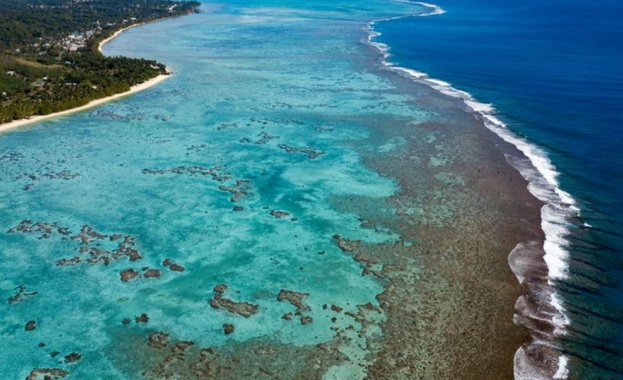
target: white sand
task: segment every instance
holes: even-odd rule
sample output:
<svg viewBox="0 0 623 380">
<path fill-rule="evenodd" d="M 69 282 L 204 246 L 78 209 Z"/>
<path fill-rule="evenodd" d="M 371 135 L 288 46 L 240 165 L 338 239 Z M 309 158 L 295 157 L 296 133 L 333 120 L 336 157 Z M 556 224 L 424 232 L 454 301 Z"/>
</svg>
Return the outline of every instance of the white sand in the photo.
<svg viewBox="0 0 623 380">
<path fill-rule="evenodd" d="M 82 106 L 75 108 L 63 111 L 45 115 L 39 115 L 33 116 L 27 119 L 21 119 L 0 125 L 0 132 L 48 119 L 73 113 L 85 110 L 100 105 L 109 101 L 133 94 L 134 93 L 141 91 L 153 86 L 170 77 L 172 75 L 160 75 L 138 85 L 132 86 L 129 91 L 117 94 L 107 97 L 94 100 Z"/>
<path fill-rule="evenodd" d="M 147 23 L 137 23 L 139 24 L 134 24 L 125 28 L 123 28 L 115 32 L 114 34 L 107 38 L 101 41 L 98 46 L 98 50 L 102 53 L 102 48 L 105 44 L 109 42 L 115 38 L 120 34 L 125 31 L 130 29 L 136 27 L 146 24 Z"/>
<path fill-rule="evenodd" d="M 85 110 L 102 104 L 112 100 L 127 96 L 151 87 L 170 77 L 171 73 L 167 75 L 160 75 L 145 82 L 131 87 L 129 91 L 117 94 L 107 97 L 94 100 L 82 106 L 75 108 L 63 111 L 45 115 L 38 115 L 25 119 L 14 120 L 14 121 L 8 123 L 0 124 L 0 132 L 2 132 L 29 124 Z M 110 37 L 100 42 L 99 47 L 100 53 L 103 45 L 119 35 L 124 31 L 143 24 L 136 24 L 120 30 L 116 32 Z"/>
</svg>

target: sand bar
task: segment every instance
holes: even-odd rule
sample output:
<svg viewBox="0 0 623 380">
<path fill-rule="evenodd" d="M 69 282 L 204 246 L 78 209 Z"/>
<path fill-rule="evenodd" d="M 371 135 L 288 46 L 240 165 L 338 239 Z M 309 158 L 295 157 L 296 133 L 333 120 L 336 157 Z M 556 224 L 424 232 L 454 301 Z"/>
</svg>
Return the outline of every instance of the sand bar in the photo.
<svg viewBox="0 0 623 380">
<path fill-rule="evenodd" d="M 74 113 L 98 106 L 107 102 L 127 96 L 151 87 L 163 81 L 171 76 L 170 70 L 167 68 L 167 75 L 163 74 L 137 85 L 131 87 L 129 91 L 98 99 L 96 99 L 82 106 L 59 112 L 43 115 L 38 115 L 25 119 L 14 120 L 8 123 L 0 124 L 0 132 L 6 131 L 26 125 L 49 119 Z M 98 48 L 101 52 L 103 45 L 115 38 L 124 31 L 145 24 L 141 23 L 124 28 L 116 32 L 111 36 L 101 41 Z"/>
</svg>

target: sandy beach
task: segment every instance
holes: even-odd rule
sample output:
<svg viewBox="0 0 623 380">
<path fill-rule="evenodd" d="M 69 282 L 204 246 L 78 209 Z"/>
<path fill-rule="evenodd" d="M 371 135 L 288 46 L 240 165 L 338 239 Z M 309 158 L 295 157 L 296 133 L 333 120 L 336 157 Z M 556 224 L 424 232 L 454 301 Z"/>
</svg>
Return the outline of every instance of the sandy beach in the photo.
<svg viewBox="0 0 623 380">
<path fill-rule="evenodd" d="M 114 34 L 107 38 L 101 41 L 98 46 L 98 50 L 101 52 L 104 45 L 112 40 L 125 31 L 145 24 L 147 23 L 137 23 L 139 24 L 134 24 L 130 26 L 121 29 L 115 32 Z"/>
<path fill-rule="evenodd" d="M 6 131 L 26 125 L 57 117 L 62 116 L 92 108 L 113 100 L 121 98 L 147 89 L 163 81 L 171 76 L 171 72 L 167 69 L 168 74 L 158 76 L 140 84 L 134 86 L 128 91 L 107 97 L 94 100 L 82 106 L 75 108 L 63 111 L 45 115 L 38 115 L 25 119 L 14 120 L 14 121 L 8 123 L 0 124 L 0 132 Z M 145 24 L 141 23 L 124 28 L 116 32 L 111 36 L 101 41 L 98 47 L 99 51 L 101 52 L 103 46 L 123 32 L 127 30 Z"/>
</svg>

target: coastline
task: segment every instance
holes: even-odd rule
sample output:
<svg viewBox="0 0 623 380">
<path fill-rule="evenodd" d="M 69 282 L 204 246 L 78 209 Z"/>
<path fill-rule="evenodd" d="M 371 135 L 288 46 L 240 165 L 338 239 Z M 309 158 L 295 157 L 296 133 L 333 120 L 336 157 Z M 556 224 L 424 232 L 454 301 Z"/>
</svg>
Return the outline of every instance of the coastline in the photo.
<svg viewBox="0 0 623 380">
<path fill-rule="evenodd" d="M 172 72 L 167 68 L 167 74 L 162 74 L 144 82 L 131 87 L 129 91 L 124 92 L 98 99 L 93 100 L 85 105 L 74 108 L 45 115 L 38 115 L 25 119 L 14 120 L 8 123 L 0 124 L 0 133 L 4 132 L 27 125 L 46 120 L 86 110 L 103 104 L 147 89 L 156 85 L 172 76 Z M 103 46 L 127 30 L 146 24 L 147 23 L 138 23 L 116 31 L 113 35 L 101 41 L 97 47 L 101 54 Z"/>
<path fill-rule="evenodd" d="M 373 246 L 358 247 L 364 254 L 382 264 L 381 277 L 389 281 L 383 293 L 377 297 L 388 318 L 381 326 L 384 336 L 380 340 L 379 357 L 369 370 L 370 378 L 388 378 L 385 374 L 405 372 L 412 378 L 435 379 L 514 379 L 514 359 L 517 349 L 530 341 L 529 331 L 514 324 L 515 302 L 524 292 L 508 264 L 508 256 L 518 242 L 542 239 L 539 210 L 543 204 L 528 192 L 527 183 L 514 168 L 505 161 L 505 154 L 519 155 L 517 148 L 505 143 L 470 113 L 461 110 L 455 99 L 441 97 L 431 89 L 437 108 L 452 113 L 453 123 L 424 123 L 411 128 L 378 128 L 370 141 L 383 141 L 391 136 L 412 137 L 433 130 L 443 135 L 445 143 L 449 143 L 462 158 L 445 166 L 444 172 L 462 178 L 462 182 L 449 186 L 436 180 L 436 171 L 418 171 L 418 176 L 413 176 L 414 166 L 405 164 L 413 152 L 426 156 L 435 154 L 436 150 L 423 151 L 417 143 L 405 147 L 404 154 L 381 158 L 370 155 L 365 157 L 365 163 L 383 176 L 396 178 L 403 190 L 389 200 L 404 221 L 391 226 L 406 241 L 418 241 L 417 247 L 398 243 L 384 252 Z M 423 223 L 421 218 L 410 216 L 409 209 L 421 195 L 433 191 L 444 195 L 438 199 L 428 199 L 427 204 L 431 210 L 438 210 L 449 204 L 463 206 L 454 210 L 452 216 L 439 223 Z M 388 71 L 388 77 L 394 76 L 397 83 L 405 80 Z M 374 217 L 363 214 L 362 219 L 368 220 Z"/>
<path fill-rule="evenodd" d="M 564 226 L 570 220 L 577 215 L 578 210 L 571 195 L 560 189 L 556 180 L 558 173 L 544 151 L 508 130 L 505 124 L 497 118 L 495 109 L 489 104 L 480 103 L 467 92 L 454 88 L 451 84 L 411 69 L 386 64 L 387 68 L 463 103 L 466 112 L 473 114 L 475 119 L 504 143 L 512 147 L 517 152 L 505 155 L 508 166 L 520 174 L 531 197 L 541 203 L 538 224 L 541 228 L 542 236 L 520 239 L 508 255 L 508 265 L 516 277 L 523 290 L 516 299 L 513 321 L 531 334 L 531 339 L 517 347 L 514 357 L 514 376 L 515 380 L 534 379 L 542 380 L 550 378 L 564 379 L 568 377 L 568 357 L 559 350 L 559 337 L 567 334 L 567 327 L 570 321 L 566 313 L 566 308 L 554 284 L 557 280 L 566 278 L 568 267 L 568 253 L 566 249 L 566 237 L 569 232 Z"/>
<path fill-rule="evenodd" d="M 159 96 L 146 96 L 137 113 L 114 112 L 120 102 L 104 107 L 119 115 L 140 121 L 151 133 L 145 138 L 145 128 L 117 129 L 118 117 L 103 117 L 88 129 L 94 133 L 74 133 L 74 128 L 58 128 L 59 136 L 40 135 L 48 153 L 41 163 L 28 159 L 40 157 L 42 141 L 30 138 L 32 132 L 46 129 L 46 125 L 7 135 L 3 152 L 27 157 L 22 163 L 5 165 L 15 167 L 15 175 L 6 168 L 8 179 L 22 174 L 35 173 L 38 177 L 66 169 L 68 173 L 84 174 L 85 183 L 54 181 L 53 186 L 34 192 L 20 191 L 20 187 L 29 182 L 27 177 L 6 182 L 3 193 L 14 194 L 12 201 L 23 207 L 5 218 L 8 226 L 16 226 L 19 220 L 35 220 L 41 214 L 35 207 L 50 202 L 59 215 L 44 208 L 49 216 L 40 223 L 67 223 L 64 215 L 78 215 L 70 220 L 74 229 L 80 226 L 100 226 L 100 233 L 112 236 L 118 232 L 136 238 L 145 254 L 145 262 L 131 265 L 152 265 L 162 271 L 163 276 L 185 276 L 175 281 L 158 282 L 160 294 L 183 295 L 189 284 L 202 284 L 191 297 L 178 299 L 183 308 L 170 309 L 160 302 L 143 302 L 141 281 L 121 288 L 132 302 L 121 303 L 107 296 L 112 292 L 76 288 L 96 313 L 106 311 L 103 319 L 80 318 L 69 326 L 77 343 L 56 339 L 57 331 L 47 326 L 67 326 L 62 323 L 63 313 L 46 311 L 40 315 L 55 315 L 55 323 L 45 318 L 36 334 L 50 334 L 35 338 L 46 343 L 47 348 L 29 344 L 28 332 L 15 328 L 15 342 L 3 343 L 27 359 L 29 364 L 41 356 L 41 366 L 49 362 L 48 350 L 61 348 L 65 351 L 84 352 L 84 361 L 78 365 L 69 364 L 73 376 L 84 377 L 89 368 L 103 368 L 98 358 L 109 360 L 104 364 L 112 371 L 124 371 L 116 376 L 136 377 L 147 372 L 156 376 L 159 370 L 182 376 L 210 360 L 206 372 L 288 373 L 301 370 L 298 364 L 309 365 L 316 375 L 299 377 L 320 378 L 327 367 L 326 377 L 348 377 L 335 368 L 349 369 L 341 363 L 352 363 L 355 368 L 368 365 L 353 355 L 347 357 L 339 354 L 352 348 L 378 360 L 370 365 L 369 378 L 513 379 L 513 354 L 517 347 L 530 339 L 525 330 L 512 324 L 514 300 L 522 293 L 505 259 L 515 243 L 533 237 L 542 243 L 538 212 L 542 205 L 527 192 L 525 181 L 505 162 L 505 153 L 516 157 L 524 157 L 511 146 L 483 126 L 477 114 L 455 97 L 441 95 L 429 86 L 378 65 L 378 53 L 361 43 L 357 50 L 365 60 L 352 60 L 376 76 L 391 80 L 388 86 L 390 97 L 376 98 L 377 87 L 361 86 L 369 89 L 370 102 L 363 105 L 374 106 L 384 100 L 387 105 L 404 94 L 407 101 L 423 105 L 421 109 L 438 113 L 430 118 L 413 117 L 413 107 L 404 113 L 371 111 L 369 114 L 358 112 L 362 105 L 357 99 L 344 98 L 345 107 L 328 113 L 323 106 L 271 113 L 275 104 L 289 105 L 288 98 L 308 97 L 318 82 L 312 81 L 298 91 L 284 93 L 282 87 L 273 85 L 290 82 L 303 74 L 315 75 L 315 71 L 287 70 L 291 76 L 269 83 L 271 91 L 265 94 L 266 106 L 260 110 L 273 116 L 281 116 L 273 125 L 270 119 L 263 142 L 253 143 L 251 139 L 265 124 L 266 119 L 221 133 L 215 142 L 216 132 L 206 135 L 206 127 L 220 125 L 222 115 L 235 114 L 233 123 L 247 121 L 246 90 L 218 105 L 218 113 L 204 112 L 207 89 L 211 94 L 234 94 L 236 81 L 224 81 L 223 87 L 217 87 L 210 80 L 189 88 L 188 95 L 179 102 L 178 94 L 164 93 L 172 102 L 161 119 L 161 100 Z M 286 171 L 281 162 L 313 164 L 313 168 L 328 169 L 325 182 L 330 183 L 335 178 L 343 189 L 352 183 L 338 178 L 345 171 L 330 168 L 336 162 L 327 160 L 305 161 L 304 156 L 295 153 L 315 152 L 314 144 L 309 149 L 299 148 L 310 134 L 313 143 L 320 141 L 321 147 L 332 154 L 336 144 L 352 146 L 365 165 L 347 166 L 347 168 L 371 170 L 371 174 L 392 180 L 400 190 L 395 193 L 384 191 L 386 198 L 374 197 L 372 200 L 349 191 L 336 201 L 335 207 L 322 208 L 324 199 L 308 198 L 312 187 L 301 186 L 300 199 L 317 201 L 310 208 L 294 208 L 291 203 L 281 202 L 279 194 L 293 193 L 299 184 L 292 171 L 289 177 L 292 187 L 274 181 Z M 250 239 L 256 239 L 256 221 L 266 226 L 272 220 L 278 233 L 269 235 L 268 245 L 275 241 L 293 241 L 299 226 L 311 219 L 315 223 L 326 209 L 331 213 L 342 210 L 340 207 L 353 207 L 347 214 L 357 217 L 351 227 L 341 219 L 323 217 L 331 228 L 318 229 L 322 234 L 317 241 L 302 234 L 301 243 L 287 244 L 273 251 L 261 243 L 245 250 L 257 255 L 254 264 L 270 255 L 284 262 L 306 266 L 272 264 L 283 271 L 273 284 L 261 278 L 259 285 L 219 274 L 231 271 L 230 255 L 237 255 L 241 249 L 214 250 L 223 264 L 222 270 L 200 264 L 207 250 L 197 250 L 197 242 L 211 248 L 222 235 L 224 242 L 242 240 L 220 227 L 232 221 L 234 226 L 247 227 Z M 341 293 L 328 280 L 315 283 L 314 273 L 323 280 L 331 274 L 326 268 L 337 268 L 339 255 L 351 255 L 361 266 L 361 283 L 378 282 L 380 286 L 360 288 L 366 292 L 357 306 L 355 292 Z M 266 333 L 266 340 L 249 340 L 245 327 L 249 326 L 254 333 L 262 325 L 282 324 L 301 334 L 291 334 L 298 343 L 308 338 L 305 333 L 326 330 L 327 319 L 335 315 L 335 340 L 307 347 L 288 345 Z M 231 286 L 230 292 L 239 292 L 233 303 L 261 302 L 258 323 L 237 323 L 246 320 L 227 311 L 206 307 L 206 299 L 219 297 L 212 286 L 216 283 Z M 7 297 L 22 280 L 42 294 L 35 302 L 63 307 L 64 295 L 74 296 L 63 288 L 47 290 L 55 283 L 49 280 L 39 285 L 9 266 L 11 277 L 5 280 Z M 309 294 L 315 325 L 292 322 L 280 316 L 282 310 L 294 312 L 295 303 L 274 305 L 278 288 L 304 298 Z M 197 184 L 213 191 L 219 201 L 214 209 L 206 207 L 213 214 L 199 215 L 184 212 L 187 208 L 207 199 L 197 198 Z M 204 180 L 194 174 L 213 174 L 221 167 L 177 166 L 176 163 L 189 165 L 192 158 L 199 165 L 217 161 L 222 157 L 246 158 L 226 162 L 231 177 L 203 176 Z M 354 240 L 368 231 L 388 231 L 396 236 L 386 243 L 364 242 L 336 238 L 338 232 Z M 79 335 L 82 331 L 92 334 L 93 325 L 105 324 L 111 338 L 90 343 Z M 67 284 L 67 289 L 80 282 L 66 275 L 82 275 L 80 268 L 57 268 L 59 276 L 52 279 Z M 266 214 L 272 205 L 273 210 L 295 211 L 298 222 L 290 227 L 286 220 L 272 219 Z M 170 256 L 190 269 L 183 275 L 158 266 L 161 259 Z M 170 337 L 165 351 L 146 344 L 152 330 Z M 252 196 L 233 206 L 232 187 L 247 184 Z M 34 234 L 23 242 L 9 236 L 7 242 L 16 241 L 23 253 L 36 251 L 25 244 L 44 248 Z M 172 362 L 176 367 L 166 367 L 169 350 L 188 347 L 187 359 Z M 335 277 L 359 283 L 358 268 L 349 265 Z M 197 319 L 190 312 L 211 313 L 203 329 L 215 334 L 197 334 Z M 170 241 L 167 236 L 197 232 L 197 238 L 186 239 L 169 251 Z M 21 306 L 10 310 L 12 319 L 25 321 L 35 314 Z M 153 200 L 149 213 L 156 217 L 136 222 L 136 209 Z M 115 266 L 100 266 L 102 279 L 119 277 Z M 345 88 L 359 88 L 340 84 L 318 93 L 321 99 Z M 356 133 L 334 138 L 333 127 L 344 125 Z M 148 330 L 131 317 L 143 313 L 152 317 Z M 58 121 L 64 126 L 81 123 L 92 117 L 69 117 Z M 236 322 L 236 332 L 233 338 L 221 329 L 221 322 Z M 69 252 L 79 242 L 56 234 L 60 244 L 70 243 L 63 250 Z M 81 200 L 89 189 L 97 187 L 76 214 L 75 199 Z M 282 154 L 283 161 L 272 161 L 283 145 L 295 155 Z M 166 233 L 151 237 L 152 225 L 164 225 Z M 188 228 L 207 220 L 220 222 L 213 227 Z M 184 215 L 183 223 L 166 224 L 171 215 Z M 254 67 L 262 69 L 260 79 L 268 68 L 283 69 L 282 63 Z M 352 68 L 327 72 L 327 78 L 333 78 L 334 73 L 352 75 Z M 374 181 L 358 182 L 368 177 L 353 176 L 357 183 L 373 189 Z M 150 33 L 130 33 L 147 42 L 153 37 Z M 211 71 L 197 61 L 197 76 Z M 287 135 L 291 125 L 302 125 L 300 133 Z M 97 268 L 93 266 L 85 273 L 89 285 Z M 236 66 L 221 74 L 221 78 L 237 74 Z M 283 141 L 264 142 L 283 131 Z M 321 182 L 312 191 L 330 194 Z M 353 28 L 353 41 L 361 41 L 360 29 Z M 356 137 L 362 125 L 370 140 Z M 229 27 L 215 31 L 206 28 L 205 31 L 232 34 Z M 82 309 L 80 296 L 73 299 L 76 310 Z M 262 266 L 242 267 L 248 274 Z M 204 111 L 202 118 L 194 118 L 193 110 Z M 164 198 L 165 202 L 156 201 L 150 190 Z M 322 30 L 336 30 L 343 25 L 330 22 L 337 29 L 327 29 L 321 22 Z M 319 110 L 320 117 L 309 118 L 311 111 Z M 37 197 L 50 194 L 55 197 L 40 201 Z M 214 343 L 214 337 L 226 343 L 222 347 Z M 171 134 L 171 127 L 180 126 L 178 133 Z M 187 47 L 195 51 L 202 41 Z M 260 210 L 256 199 L 262 200 L 265 208 Z M 148 46 L 147 52 L 152 51 L 146 42 L 132 46 Z M 368 81 L 343 82 L 367 85 Z M 301 274 L 290 280 L 290 271 Z M 186 78 L 174 79 L 185 86 Z M 331 246 L 330 233 L 338 247 Z M 352 104 L 355 112 L 344 112 Z M 157 171 L 166 175 L 157 177 L 152 174 Z M 305 254 L 309 242 L 315 245 Z M 310 31 L 304 23 L 300 30 Z M 191 55 L 175 54 L 183 59 Z M 60 162 L 54 167 L 46 162 Z M 248 162 L 259 162 L 250 168 Z M 186 252 L 197 252 L 194 258 Z M 101 294 L 101 300 L 90 295 Z M 68 201 L 67 211 L 61 207 Z M 100 357 L 88 354 L 97 351 Z M 320 262 L 315 269 L 310 264 Z M 170 33 L 160 35 L 169 39 Z M 102 144 L 102 141 L 111 141 L 111 144 Z"/>
<path fill-rule="evenodd" d="M 468 93 L 454 88 L 450 84 L 409 68 L 395 66 L 389 60 L 389 45 L 372 41 L 381 34 L 373 29 L 376 22 L 393 20 L 397 18 L 377 20 L 368 23 L 368 43 L 382 53 L 381 67 L 402 77 L 423 85 L 461 103 L 463 111 L 474 116 L 474 120 L 483 130 L 482 140 L 489 140 L 490 147 L 482 146 L 491 155 L 502 153 L 503 166 L 496 171 L 515 183 L 511 187 L 516 193 L 515 199 L 506 199 L 514 215 L 522 215 L 521 221 L 531 220 L 530 226 L 516 227 L 517 220 L 508 220 L 507 225 L 516 225 L 499 231 L 506 233 L 505 245 L 492 242 L 493 246 L 504 246 L 508 257 L 506 264 L 500 271 L 510 269 L 517 282 L 505 285 L 514 288 L 506 303 L 499 302 L 495 306 L 505 310 L 511 305 L 513 328 L 501 320 L 497 329 L 505 330 L 510 335 L 515 334 L 515 338 L 497 342 L 499 349 L 505 352 L 503 360 L 510 359 L 514 375 L 510 376 L 500 363 L 501 370 L 494 369 L 495 378 L 538 379 L 552 378 L 563 379 L 568 377 L 568 357 L 558 350 L 558 337 L 566 334 L 566 328 L 569 323 L 565 307 L 558 295 L 552 281 L 566 277 L 568 254 L 564 247 L 567 230 L 553 227 L 577 215 L 578 210 L 571 195 L 560 189 L 557 179 L 558 173 L 544 151 L 510 131 L 495 115 L 493 105 L 480 103 Z M 419 3 L 432 11 L 418 16 L 429 16 L 443 14 L 444 10 L 433 4 Z M 504 185 L 487 185 L 481 190 L 483 194 L 490 193 L 490 188 L 500 189 L 499 194 L 504 193 Z M 471 347 L 467 343 L 458 352 L 466 356 Z M 455 374 L 467 377 L 465 366 L 458 366 L 462 369 Z M 477 258 L 471 265 L 484 265 Z M 513 241 L 517 246 L 508 248 L 508 241 Z M 479 310 L 472 310 L 467 313 L 477 316 Z M 521 209 L 522 202 L 529 206 L 526 211 Z M 491 165 L 497 165 L 496 159 L 491 159 Z M 499 217 L 507 220 L 507 214 Z M 427 351 L 436 349 L 428 346 Z"/>
<path fill-rule="evenodd" d="M 102 49 L 104 45 L 112 40 L 118 36 L 122 33 L 130 29 L 143 25 L 147 24 L 149 22 L 140 22 L 142 23 L 133 24 L 127 27 L 118 30 L 108 37 L 99 42 L 98 47 L 98 51 L 103 54 Z"/>
<path fill-rule="evenodd" d="M 110 101 L 134 94 L 135 93 L 145 90 L 169 78 L 172 74 L 163 75 L 163 74 L 137 85 L 131 87 L 129 91 L 94 100 L 82 106 L 75 108 L 45 115 L 39 115 L 33 116 L 27 119 L 21 119 L 0 125 L 0 133 L 20 127 L 42 121 L 82 111 L 101 105 Z"/>
</svg>

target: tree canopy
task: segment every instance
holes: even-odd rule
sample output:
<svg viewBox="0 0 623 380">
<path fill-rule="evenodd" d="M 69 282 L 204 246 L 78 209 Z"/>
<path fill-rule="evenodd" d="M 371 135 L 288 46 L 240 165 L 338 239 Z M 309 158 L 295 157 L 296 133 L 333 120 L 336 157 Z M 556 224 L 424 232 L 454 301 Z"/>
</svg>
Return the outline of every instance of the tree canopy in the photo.
<svg viewBox="0 0 623 380">
<path fill-rule="evenodd" d="M 65 110 L 83 105 L 93 100 L 129 90 L 130 87 L 165 73 L 166 69 L 163 64 L 150 60 L 121 57 L 104 57 L 97 49 L 99 42 L 121 28 L 155 19 L 186 14 L 197 11 L 199 3 L 195 2 L 152 0 L 1 0 L 0 5 L 0 123 Z"/>
</svg>

